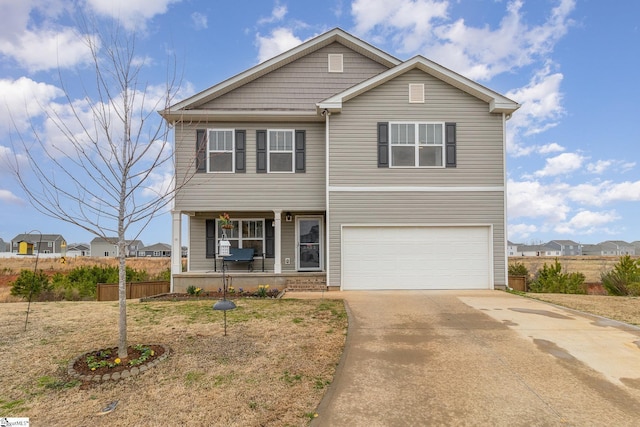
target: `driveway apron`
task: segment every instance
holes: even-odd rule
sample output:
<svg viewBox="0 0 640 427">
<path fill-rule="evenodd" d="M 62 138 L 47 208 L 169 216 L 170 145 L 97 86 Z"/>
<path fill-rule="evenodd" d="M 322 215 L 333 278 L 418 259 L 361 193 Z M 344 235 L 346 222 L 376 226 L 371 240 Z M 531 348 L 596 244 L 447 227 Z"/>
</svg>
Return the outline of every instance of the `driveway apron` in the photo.
<svg viewBox="0 0 640 427">
<path fill-rule="evenodd" d="M 346 347 L 334 380 L 318 408 L 318 417 L 312 421 L 312 426 L 426 426 L 430 425 L 553 426 L 632 426 L 640 425 L 640 333 L 638 328 L 499 291 L 360 291 L 334 293 L 329 295 L 345 298 L 349 312 L 349 330 Z"/>
</svg>

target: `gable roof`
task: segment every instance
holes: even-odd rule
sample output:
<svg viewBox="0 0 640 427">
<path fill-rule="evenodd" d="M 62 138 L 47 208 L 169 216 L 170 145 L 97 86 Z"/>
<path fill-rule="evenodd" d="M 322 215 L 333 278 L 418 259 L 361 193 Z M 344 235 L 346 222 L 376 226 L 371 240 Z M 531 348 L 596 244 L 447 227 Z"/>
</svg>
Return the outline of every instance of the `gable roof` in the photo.
<svg viewBox="0 0 640 427">
<path fill-rule="evenodd" d="M 64 240 L 63 236 L 59 234 L 46 234 L 26 233 L 22 233 L 13 238 L 12 242 L 26 241 L 32 243 L 36 243 L 42 240 L 43 242 L 52 241 Z"/>
<path fill-rule="evenodd" d="M 172 249 L 170 245 L 165 243 L 158 243 L 147 246 L 138 249 L 139 252 L 146 251 L 171 251 L 171 248 Z"/>
<path fill-rule="evenodd" d="M 196 110 L 195 108 L 269 73 L 332 43 L 337 42 L 389 68 L 394 67 L 402 62 L 398 59 L 339 28 L 335 28 L 255 66 L 222 82 L 192 96 L 171 106 L 167 109 L 158 113 L 168 121 L 178 120 L 186 116 L 201 117 L 211 116 L 213 112 L 206 110 Z M 253 113 L 266 115 L 275 113 L 265 111 Z M 246 112 L 236 112 L 236 114 L 246 116 Z M 287 113 L 281 111 L 276 113 L 280 116 Z M 227 110 L 224 114 L 234 114 Z M 298 112 L 294 114 L 302 114 Z"/>
<path fill-rule="evenodd" d="M 520 107 L 518 103 L 459 74 L 423 57 L 418 55 L 380 74 L 322 101 L 317 104 L 318 110 L 327 110 L 331 112 L 340 112 L 343 103 L 413 69 L 419 69 L 489 104 L 489 112 L 511 114 Z"/>
</svg>

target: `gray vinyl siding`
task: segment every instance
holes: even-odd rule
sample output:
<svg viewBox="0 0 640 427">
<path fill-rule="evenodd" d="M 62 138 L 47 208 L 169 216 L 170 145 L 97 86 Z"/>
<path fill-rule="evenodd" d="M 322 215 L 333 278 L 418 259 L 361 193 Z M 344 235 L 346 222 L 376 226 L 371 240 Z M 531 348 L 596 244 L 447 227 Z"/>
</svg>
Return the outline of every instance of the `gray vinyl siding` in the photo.
<svg viewBox="0 0 640 427">
<path fill-rule="evenodd" d="M 488 104 L 419 70 L 412 70 L 343 104 L 342 113 L 330 116 L 330 186 L 378 186 L 382 185 L 415 186 L 500 186 L 504 185 L 503 134 L 502 114 L 489 114 Z M 457 168 L 412 169 L 377 168 L 377 123 L 391 121 L 455 122 L 457 126 Z M 425 104 L 408 104 L 408 83 L 425 83 Z"/>
<path fill-rule="evenodd" d="M 387 70 L 387 67 L 364 56 L 338 43 L 334 43 L 321 49 L 261 77 L 213 100 L 198 109 L 217 109 L 306 110 L 316 111 L 316 103 L 380 73 Z M 344 73 L 328 73 L 328 54 L 343 54 Z"/>
<path fill-rule="evenodd" d="M 226 123 L 177 124 L 175 130 L 177 183 L 186 182 L 178 193 L 175 200 L 175 209 L 183 211 L 261 211 L 277 209 L 288 210 L 325 210 L 325 138 L 324 123 L 242 123 Z M 194 173 L 194 161 L 196 142 L 196 130 L 209 128 L 234 129 L 246 130 L 246 173 Z M 306 131 L 306 171 L 302 173 L 256 173 L 256 131 L 266 129 L 289 129 Z"/>
<path fill-rule="evenodd" d="M 334 192 L 330 194 L 329 235 L 329 260 L 330 264 L 328 282 L 330 286 L 341 286 L 341 228 L 342 224 L 419 225 L 493 225 L 493 236 L 494 286 L 505 286 L 505 258 L 504 201 L 503 192 L 367 192 Z M 380 263 L 386 262 L 382 253 Z"/>
</svg>

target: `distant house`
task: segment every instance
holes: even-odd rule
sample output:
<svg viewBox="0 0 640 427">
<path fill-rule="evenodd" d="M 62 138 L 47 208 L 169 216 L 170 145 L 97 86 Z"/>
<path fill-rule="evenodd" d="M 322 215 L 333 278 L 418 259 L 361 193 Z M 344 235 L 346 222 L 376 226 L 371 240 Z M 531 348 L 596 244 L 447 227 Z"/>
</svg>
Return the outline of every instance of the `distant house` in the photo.
<svg viewBox="0 0 640 427">
<path fill-rule="evenodd" d="M 115 257 L 119 255 L 117 243 L 118 239 L 117 237 L 104 238 L 96 237 L 91 242 L 90 252 L 93 257 Z M 144 247 L 144 244 L 139 240 L 126 240 L 125 256 L 136 256 L 140 248 Z"/>
<path fill-rule="evenodd" d="M 612 255 L 616 256 L 631 255 L 635 255 L 636 253 L 634 245 L 620 240 L 610 240 L 599 243 L 602 249 L 602 255 Z"/>
<path fill-rule="evenodd" d="M 640 255 L 640 240 L 636 241 L 634 241 L 630 243 L 634 248 L 635 249 L 635 253 L 636 255 Z"/>
<path fill-rule="evenodd" d="M 144 247 L 139 249 L 136 256 L 143 257 L 171 257 L 171 247 L 169 244 L 161 243 L 156 243 L 156 244 Z"/>
<path fill-rule="evenodd" d="M 70 257 L 85 256 L 90 256 L 91 252 L 91 248 L 89 244 L 83 243 L 72 243 L 67 246 L 67 250 L 66 255 Z"/>
<path fill-rule="evenodd" d="M 518 245 L 517 250 L 517 255 L 522 256 L 560 256 L 560 249 L 548 246 L 547 247 L 547 243 L 542 245 Z"/>
<path fill-rule="evenodd" d="M 63 236 L 59 234 L 40 234 L 33 233 L 29 234 L 19 234 L 11 240 L 11 252 L 18 254 L 27 254 L 31 249 L 33 254 L 39 253 L 42 254 L 61 254 L 66 248 L 66 242 Z"/>
<path fill-rule="evenodd" d="M 518 252 L 518 247 L 523 245 L 522 244 L 516 243 L 510 242 L 512 241 L 507 241 L 507 255 L 510 256 L 516 256 L 520 255 Z"/>
<path fill-rule="evenodd" d="M 0 252 L 8 252 L 10 247 L 10 244 L 6 242 L 1 238 L 0 239 Z"/>
<path fill-rule="evenodd" d="M 546 247 L 553 248 L 559 250 L 561 256 L 577 256 L 582 255 L 582 245 L 578 243 L 571 240 L 552 240 L 545 244 Z"/>
</svg>

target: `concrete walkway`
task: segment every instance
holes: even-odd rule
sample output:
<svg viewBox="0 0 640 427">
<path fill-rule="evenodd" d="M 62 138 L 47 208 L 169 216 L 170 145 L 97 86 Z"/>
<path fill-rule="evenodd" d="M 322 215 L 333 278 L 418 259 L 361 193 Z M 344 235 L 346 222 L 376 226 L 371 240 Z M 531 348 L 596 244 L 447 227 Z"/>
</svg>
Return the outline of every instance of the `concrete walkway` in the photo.
<svg viewBox="0 0 640 427">
<path fill-rule="evenodd" d="M 631 326 L 584 314 L 499 291 L 379 291 L 325 293 L 324 297 L 345 298 L 349 311 L 349 331 L 346 348 L 334 380 L 320 405 L 311 426 L 429 426 L 452 425 L 513 426 L 640 426 L 640 330 Z M 307 294 L 298 297 L 320 297 Z"/>
</svg>

